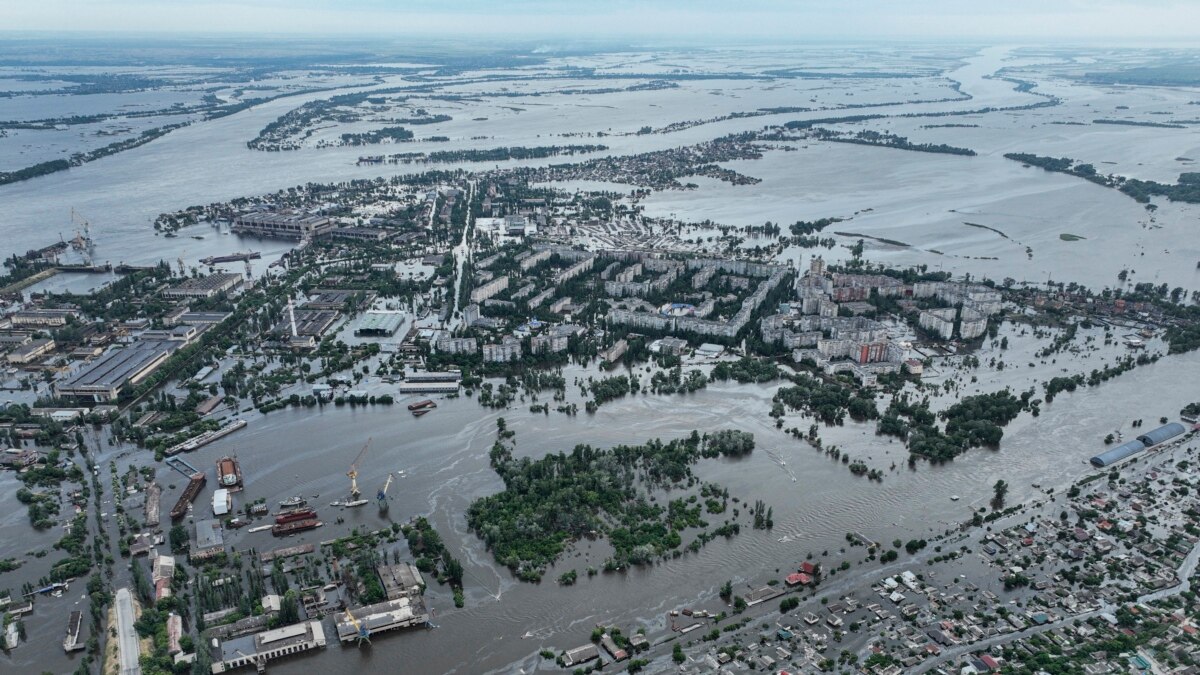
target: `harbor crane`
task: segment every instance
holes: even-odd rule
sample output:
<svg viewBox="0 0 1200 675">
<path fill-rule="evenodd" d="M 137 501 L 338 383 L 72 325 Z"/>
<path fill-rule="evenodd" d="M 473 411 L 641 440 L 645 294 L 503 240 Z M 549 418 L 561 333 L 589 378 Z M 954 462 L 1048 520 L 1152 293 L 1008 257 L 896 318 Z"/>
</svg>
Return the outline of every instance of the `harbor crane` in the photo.
<svg viewBox="0 0 1200 675">
<path fill-rule="evenodd" d="M 367 452 L 370 446 L 372 438 L 368 438 L 366 443 L 361 450 L 350 467 L 346 474 L 351 480 L 351 489 L 350 494 L 351 500 L 357 500 L 361 494 L 357 484 L 358 470 L 360 464 Z"/>
<path fill-rule="evenodd" d="M 92 266 L 92 254 L 94 246 L 90 234 L 90 222 L 81 215 L 72 207 L 70 213 L 70 220 L 72 224 L 78 225 L 82 229 L 76 229 L 76 235 L 71 241 L 72 246 L 83 254 L 85 262 L 88 266 Z"/>
<path fill-rule="evenodd" d="M 376 497 L 380 510 L 384 511 L 388 510 L 389 506 L 387 498 L 387 492 L 394 479 L 394 475 L 389 473 L 383 487 L 378 492 Z"/>
<path fill-rule="evenodd" d="M 369 645 L 370 643 L 370 632 L 368 628 L 353 616 L 348 607 L 345 611 L 345 615 L 348 621 L 356 628 L 358 644 L 360 647 L 364 642 Z"/>
</svg>

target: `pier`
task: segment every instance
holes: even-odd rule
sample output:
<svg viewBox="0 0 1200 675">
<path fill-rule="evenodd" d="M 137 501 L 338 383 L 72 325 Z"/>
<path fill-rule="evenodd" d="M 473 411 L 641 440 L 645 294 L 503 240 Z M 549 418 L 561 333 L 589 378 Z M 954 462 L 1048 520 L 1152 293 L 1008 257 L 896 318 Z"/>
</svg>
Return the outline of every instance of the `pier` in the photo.
<svg viewBox="0 0 1200 675">
<path fill-rule="evenodd" d="M 221 263 L 236 262 L 241 262 L 260 259 L 262 255 L 258 252 L 241 252 L 232 254 L 220 256 L 211 256 L 199 260 L 204 265 L 212 265 Z"/>
<path fill-rule="evenodd" d="M 69 619 L 67 631 L 63 641 L 63 648 L 67 653 L 84 649 L 87 646 L 79 640 L 80 631 L 82 622 L 82 614 L 80 610 L 76 610 L 71 612 Z"/>
<path fill-rule="evenodd" d="M 167 449 L 164 454 L 168 456 L 175 455 L 184 452 L 189 452 L 197 449 L 217 440 L 246 426 L 247 422 L 242 419 L 238 419 L 214 431 L 210 431 L 178 444 Z"/>
<path fill-rule="evenodd" d="M 186 478 L 190 478 L 201 471 L 182 458 L 176 457 L 170 457 L 165 460 L 166 464 L 180 472 Z"/>
</svg>

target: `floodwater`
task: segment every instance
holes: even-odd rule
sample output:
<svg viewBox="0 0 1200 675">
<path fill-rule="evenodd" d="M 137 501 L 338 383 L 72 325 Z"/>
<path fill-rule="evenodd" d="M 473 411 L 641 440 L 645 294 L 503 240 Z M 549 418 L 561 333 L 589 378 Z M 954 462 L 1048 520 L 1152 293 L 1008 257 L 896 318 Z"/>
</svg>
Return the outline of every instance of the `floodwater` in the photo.
<svg viewBox="0 0 1200 675">
<path fill-rule="evenodd" d="M 1169 417 L 1193 399 L 1200 359 L 1186 354 L 1138 369 L 1100 387 L 1061 396 L 1036 418 L 1025 414 L 1008 426 L 1000 451 L 975 449 L 951 464 L 908 471 L 903 446 L 858 423 L 821 430 L 823 439 L 886 473 L 882 484 L 851 476 L 846 467 L 775 429 L 766 414 L 776 385 L 715 384 L 691 396 L 634 396 L 606 404 L 595 415 L 532 414 L 524 401 L 505 411 L 484 410 L 471 398 L 440 401 L 437 410 L 417 420 L 403 407 L 297 409 L 247 415 L 249 427 L 186 457 L 206 471 L 222 454 L 238 454 L 248 487 L 236 500 L 309 496 L 328 525 L 282 542 L 265 533 L 230 532 L 230 545 L 242 551 L 330 539 L 357 526 L 379 527 L 387 522 L 373 505 L 339 514 L 325 504 L 347 492 L 346 470 L 368 438 L 375 439 L 359 473 L 367 496 L 392 472 L 405 472 L 391 489 L 390 520 L 427 514 L 466 567 L 467 608 L 456 610 L 446 589 L 429 589 L 438 629 L 382 636 L 366 651 L 339 647 L 270 666 L 274 673 L 298 673 L 317 669 L 338 675 L 402 663 L 415 672 L 530 672 L 540 648 L 561 649 L 583 644 L 596 621 L 661 629 L 667 610 L 710 599 L 724 580 L 760 583 L 812 553 L 837 552 L 849 530 L 877 539 L 933 534 L 968 518 L 1000 477 L 1012 484 L 1011 501 L 1032 497 L 1034 482 L 1061 490 L 1084 471 L 1117 417 Z M 1003 152 L 1024 151 L 1120 162 L 1122 170 L 1160 159 L 1174 137 L 1194 149 L 1196 140 L 1173 129 L 1049 127 L 1055 109 L 987 115 L 978 129 L 922 129 L 922 124 L 961 118 L 915 118 L 878 124 L 917 140 L 968 145 L 981 153 L 968 158 L 818 142 L 729 167 L 764 179 L 759 185 L 735 187 L 709 181 L 698 192 L 659 192 L 643 202 L 651 214 L 740 225 L 857 215 L 832 229 L 902 241 L 908 248 L 869 241 L 869 259 L 1030 281 L 1076 281 L 1095 286 L 1111 285 L 1121 267 L 1137 268 L 1135 279 L 1195 286 L 1195 207 L 1165 204 L 1153 217 L 1125 196 L 1075 179 L 1028 169 L 1000 157 Z M 748 459 L 703 461 L 694 469 L 701 478 L 721 483 L 742 500 L 762 499 L 774 507 L 776 525 L 771 533 L 751 530 L 654 567 L 586 578 L 565 590 L 553 582 L 560 572 L 602 563 L 605 546 L 584 541 L 537 585 L 516 582 L 464 528 L 468 503 L 503 487 L 486 460 L 500 415 L 516 433 L 517 453 L 537 457 L 587 442 L 600 447 L 734 427 L 756 433 L 757 449 Z M 1 187 L 5 255 L 51 243 L 73 206 L 91 220 L 98 261 L 150 263 L 251 249 L 264 251 L 263 265 L 287 244 L 244 240 L 201 225 L 174 239 L 155 237 L 150 223 L 159 212 L 302 184 L 422 170 L 416 167 L 356 167 L 361 147 L 262 153 L 244 147 L 262 126 L 311 97 L 292 97 L 177 131 L 150 144 L 59 174 Z M 602 141 L 617 154 L 663 149 L 793 119 L 830 116 L 828 111 L 723 121 L 667 134 L 547 141 L 548 136 L 680 121 L 680 110 L 704 101 L 699 117 L 786 103 L 787 97 L 732 80 L 716 105 L 711 82 L 667 92 L 620 93 L 618 101 L 638 114 L 592 105 L 540 115 L 515 111 L 486 128 L 489 141 L 468 141 L 473 128 L 456 117 L 459 130 L 451 144 L 405 144 L 403 151 Z M 1022 105 L 1038 100 L 989 75 L 1009 64 L 1009 49 L 986 49 L 950 74 L 974 100 L 868 109 L 862 112 L 933 112 Z M 3 659 L 20 670 L 71 670 L 74 662 L 58 650 L 68 604 L 87 608 L 77 585 L 64 598 L 42 600 L 26 624 L 34 641 Z M 61 532 L 30 533 L 11 475 L 0 474 L 0 531 L 21 533 L 0 541 L 0 557 L 49 549 Z M 108 461 L 146 463 L 146 453 L 106 447 L 98 454 L 106 484 Z M 180 493 L 184 478 L 159 465 L 165 513 Z M 1016 368 L 987 375 L 987 387 L 1022 387 L 1027 381 Z M 103 280 L 55 277 L 40 289 L 86 288 Z M 1056 83 L 1055 94 L 1101 100 L 1095 89 Z M 1033 344 L 1013 338 L 1012 362 L 1032 361 Z M 1057 367 L 1084 372 L 1098 363 L 1059 355 Z M 1108 145 L 1153 138 L 1150 149 L 1103 152 Z M 18 589 L 37 564 L 2 577 L 0 585 Z M 649 108 L 656 94 L 674 101 L 667 111 Z M 807 427 L 810 421 L 789 414 L 785 426 Z M 597 373 L 571 367 L 568 380 Z M 380 394 L 390 388 L 376 381 L 363 387 Z M 1087 239 L 1066 243 L 1060 233 L 1079 234 Z M 197 502 L 198 514 L 207 511 L 207 490 Z M 1070 114 L 1102 116 L 1082 106 Z M 576 386 L 568 397 L 583 406 Z M 968 221 L 1005 232 L 968 227 Z"/>
</svg>

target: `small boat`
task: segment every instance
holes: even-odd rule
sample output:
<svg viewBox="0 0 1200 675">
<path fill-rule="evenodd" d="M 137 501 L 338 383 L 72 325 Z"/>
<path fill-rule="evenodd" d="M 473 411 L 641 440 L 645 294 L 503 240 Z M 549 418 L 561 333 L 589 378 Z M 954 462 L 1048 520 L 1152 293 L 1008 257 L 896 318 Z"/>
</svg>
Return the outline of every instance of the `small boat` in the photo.
<svg viewBox="0 0 1200 675">
<path fill-rule="evenodd" d="M 952 500 L 950 501 L 957 501 L 961 498 L 957 495 L 951 495 L 950 499 Z"/>
<path fill-rule="evenodd" d="M 306 500 L 302 497 L 297 495 L 280 501 L 279 506 L 283 508 L 292 508 L 306 505 Z"/>
<path fill-rule="evenodd" d="M 414 410 L 412 413 L 414 417 L 420 417 L 430 412 L 430 409 L 426 408 L 424 409 Z"/>
</svg>

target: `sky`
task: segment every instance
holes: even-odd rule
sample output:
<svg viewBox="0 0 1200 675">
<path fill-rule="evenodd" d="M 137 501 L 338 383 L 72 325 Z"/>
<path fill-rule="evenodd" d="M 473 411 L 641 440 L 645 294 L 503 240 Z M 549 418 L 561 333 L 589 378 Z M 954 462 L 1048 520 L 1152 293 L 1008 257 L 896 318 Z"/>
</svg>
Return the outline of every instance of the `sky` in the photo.
<svg viewBox="0 0 1200 675">
<path fill-rule="evenodd" d="M 368 35 L 409 35 L 577 38 L 670 38 L 719 42 L 761 39 L 959 39 L 998 38 L 1046 40 L 1099 41 L 1107 39 L 1200 41 L 1200 0 L 534 0 L 0 0 L 0 31 L 45 31 L 151 33 L 258 33 Z"/>
</svg>

